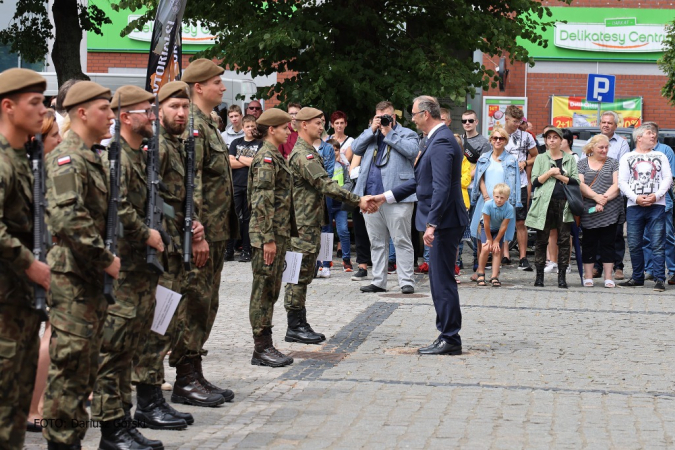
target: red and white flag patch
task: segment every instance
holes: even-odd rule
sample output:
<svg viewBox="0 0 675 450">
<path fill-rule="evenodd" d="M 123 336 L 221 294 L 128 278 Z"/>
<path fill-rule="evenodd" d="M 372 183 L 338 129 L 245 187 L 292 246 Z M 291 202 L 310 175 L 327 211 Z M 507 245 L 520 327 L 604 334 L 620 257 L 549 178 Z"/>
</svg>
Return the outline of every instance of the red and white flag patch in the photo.
<svg viewBox="0 0 675 450">
<path fill-rule="evenodd" d="M 193 136 L 195 137 L 199 137 L 199 130 L 195 129 L 193 131 Z"/>
<path fill-rule="evenodd" d="M 270 163 L 271 165 L 272 161 L 272 158 L 270 157 L 264 157 L 264 162 L 266 163 Z"/>
<path fill-rule="evenodd" d="M 71 159 L 70 156 L 63 156 L 65 157 L 58 158 L 57 161 L 58 165 L 60 166 L 71 163 Z"/>
<path fill-rule="evenodd" d="M 314 155 L 312 154 L 308 154 L 306 157 L 307 161 L 308 160 L 314 159 Z"/>
</svg>

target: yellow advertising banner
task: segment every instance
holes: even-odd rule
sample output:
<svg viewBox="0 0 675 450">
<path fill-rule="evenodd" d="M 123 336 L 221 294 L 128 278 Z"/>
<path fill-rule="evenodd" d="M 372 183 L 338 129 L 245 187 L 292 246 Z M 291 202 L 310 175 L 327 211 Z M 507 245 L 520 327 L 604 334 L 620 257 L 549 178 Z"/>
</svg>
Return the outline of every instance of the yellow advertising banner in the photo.
<svg viewBox="0 0 675 450">
<path fill-rule="evenodd" d="M 579 127 L 588 127 L 599 126 L 597 117 L 598 107 L 598 102 L 590 102 L 582 97 L 558 96 L 552 96 L 551 123 L 555 126 L 560 128 Z M 619 120 L 618 127 L 632 127 L 639 126 L 642 121 L 642 97 L 636 97 L 634 98 L 619 99 L 614 102 L 601 104 L 601 111 L 613 111 L 619 115 Z"/>
</svg>

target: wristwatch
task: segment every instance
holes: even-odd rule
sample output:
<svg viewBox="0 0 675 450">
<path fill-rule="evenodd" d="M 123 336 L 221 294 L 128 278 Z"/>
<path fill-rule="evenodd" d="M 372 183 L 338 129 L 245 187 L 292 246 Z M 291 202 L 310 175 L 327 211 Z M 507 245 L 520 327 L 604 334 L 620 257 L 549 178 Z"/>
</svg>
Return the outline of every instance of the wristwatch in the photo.
<svg viewBox="0 0 675 450">
<path fill-rule="evenodd" d="M 240 158 L 241 154 L 237 154 L 235 157 L 236 160 L 238 161 Z"/>
<path fill-rule="evenodd" d="M 428 229 L 429 227 L 436 228 L 437 226 L 437 225 L 429 223 L 427 223 L 426 226 Z"/>
</svg>

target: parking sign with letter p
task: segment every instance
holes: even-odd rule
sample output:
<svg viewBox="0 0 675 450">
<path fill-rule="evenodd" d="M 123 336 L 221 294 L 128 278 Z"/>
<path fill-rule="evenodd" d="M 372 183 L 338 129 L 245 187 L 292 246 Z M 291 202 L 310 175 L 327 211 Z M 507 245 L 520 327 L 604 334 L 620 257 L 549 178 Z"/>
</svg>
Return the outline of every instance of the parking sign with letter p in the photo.
<svg viewBox="0 0 675 450">
<path fill-rule="evenodd" d="M 615 76 L 611 75 L 590 74 L 588 75 L 587 90 L 587 96 L 585 100 L 595 102 L 614 102 L 615 90 Z"/>
</svg>

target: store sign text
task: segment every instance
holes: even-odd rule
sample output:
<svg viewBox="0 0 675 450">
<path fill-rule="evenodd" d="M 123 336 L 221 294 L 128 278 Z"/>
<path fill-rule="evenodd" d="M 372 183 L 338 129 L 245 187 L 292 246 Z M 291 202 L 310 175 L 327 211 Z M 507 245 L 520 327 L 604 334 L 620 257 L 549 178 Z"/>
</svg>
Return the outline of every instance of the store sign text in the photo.
<svg viewBox="0 0 675 450">
<path fill-rule="evenodd" d="M 647 25 L 637 25 L 635 18 L 627 18 L 623 19 L 607 19 L 604 24 L 566 23 L 556 22 L 554 42 L 556 47 L 585 51 L 604 52 L 664 52 L 663 42 L 666 37 L 665 25 L 661 24 Z"/>
<path fill-rule="evenodd" d="M 211 33 L 209 29 L 200 22 L 197 22 L 196 27 L 184 21 L 182 28 L 182 40 L 183 44 L 203 45 L 211 45 L 215 43 L 216 37 Z M 134 30 L 127 36 L 131 39 L 139 41 L 148 42 L 152 42 L 152 37 L 154 22 L 149 22 L 145 24 L 141 30 Z M 138 15 L 129 15 L 128 18 L 129 23 L 141 16 Z"/>
</svg>

